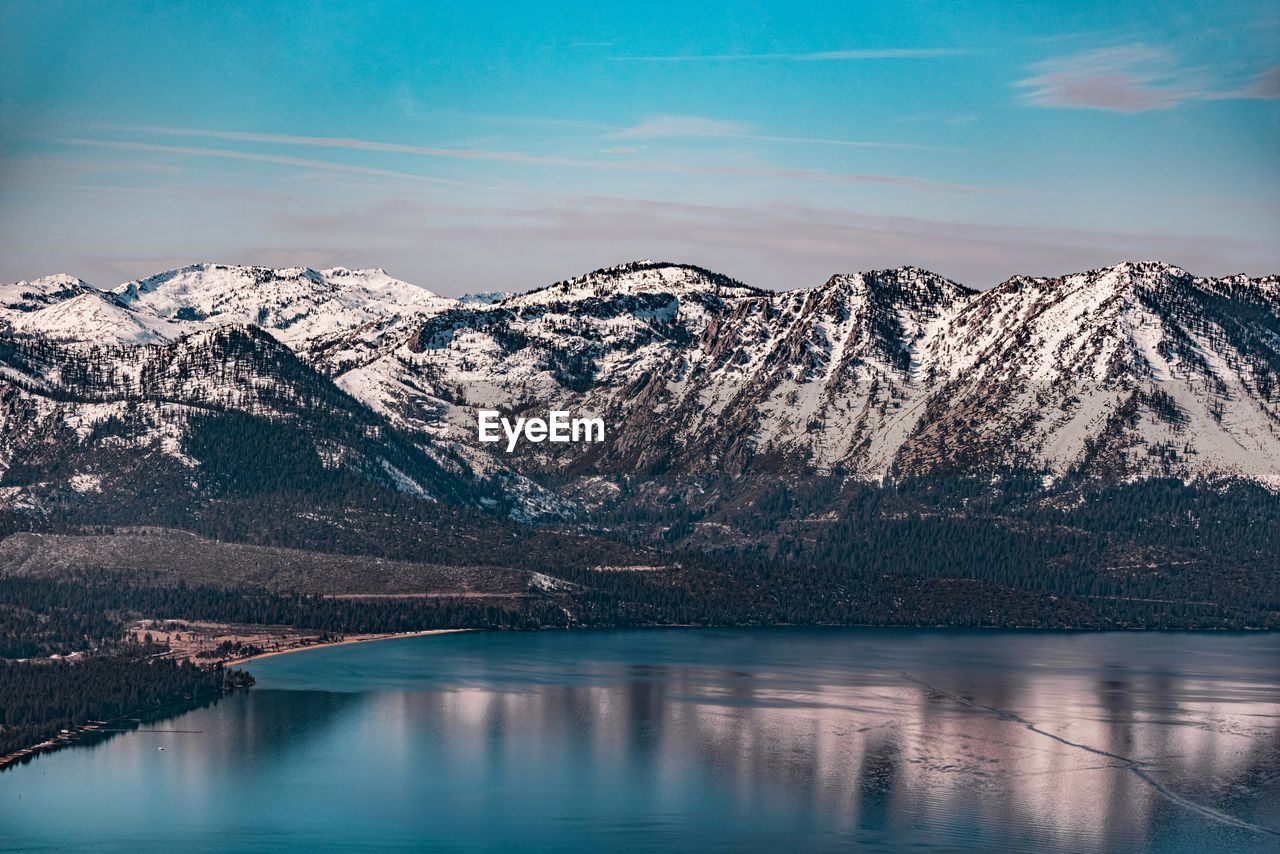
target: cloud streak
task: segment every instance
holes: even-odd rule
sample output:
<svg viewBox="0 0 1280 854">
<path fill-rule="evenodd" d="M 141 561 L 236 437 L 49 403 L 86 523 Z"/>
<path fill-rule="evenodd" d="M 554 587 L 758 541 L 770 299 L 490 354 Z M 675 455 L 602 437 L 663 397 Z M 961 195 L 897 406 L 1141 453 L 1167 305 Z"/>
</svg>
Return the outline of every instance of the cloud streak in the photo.
<svg viewBox="0 0 1280 854">
<path fill-rule="evenodd" d="M 337 163 L 331 161 L 215 148 L 165 145 L 122 141 L 75 138 L 66 138 L 60 142 L 74 145 L 109 149 L 241 160 L 352 174 L 424 181 L 429 183 L 464 187 L 466 183 L 412 173 Z"/>
<path fill-rule="evenodd" d="M 970 184 L 946 182 L 911 175 L 830 172 L 800 168 L 726 165 L 692 165 L 654 161 L 618 160 L 614 151 L 612 158 L 596 160 L 496 150 L 442 148 L 339 137 L 325 137 L 147 126 L 112 128 L 118 130 L 193 138 L 204 138 L 238 142 L 315 147 L 400 154 L 438 158 L 624 172 L 718 176 L 810 181 L 840 184 L 899 187 L 904 189 L 952 193 L 990 193 L 1009 192 L 1000 188 Z M 436 181 L 445 181 L 415 174 L 294 157 L 220 148 L 169 146 L 146 143 L 79 139 L 68 142 L 113 148 L 249 160 L 390 177 L 413 177 Z"/>
<path fill-rule="evenodd" d="M 698 136 L 716 138 L 740 139 L 791 144 L 877 149 L 922 150 L 941 150 L 939 146 L 872 140 L 857 140 L 834 138 L 773 135 L 756 132 L 756 126 L 749 123 L 707 118 L 664 114 L 647 117 L 637 125 L 621 125 L 553 117 L 514 116 L 450 111 L 440 111 L 434 115 L 466 118 L 486 122 L 525 126 L 568 128 L 602 132 L 611 138 L 673 138 Z M 127 130 L 149 130 L 145 128 L 113 128 Z"/>
<path fill-rule="evenodd" d="M 1160 258 L 1200 271 L 1226 274 L 1249 268 L 1266 273 L 1280 256 L 1273 247 L 1247 241 L 1120 231 L 971 223 L 774 204 L 746 208 L 655 200 L 578 196 L 530 206 L 508 206 L 479 215 L 470 209 L 455 217 L 427 207 L 378 205 L 326 217 L 296 205 L 282 210 L 273 231 L 300 235 L 336 248 L 349 244 L 351 253 L 368 252 L 362 245 L 352 244 L 343 231 L 352 218 L 372 221 L 387 242 L 382 266 L 392 265 L 399 275 L 445 294 L 460 281 L 465 288 L 528 289 L 596 266 L 618 263 L 629 258 L 652 257 L 703 264 L 761 286 L 780 289 L 818 285 L 833 273 L 917 264 L 978 287 L 991 286 L 1013 274 L 1057 275 L 1136 258 Z M 401 249 L 440 246 L 429 263 Z M 470 256 L 488 258 L 484 276 L 478 277 Z M 452 260 L 446 247 L 469 247 L 465 257 Z M 573 257 L 577 266 L 566 267 L 564 257 Z"/>
<path fill-rule="evenodd" d="M 530 155 L 521 152 L 483 149 L 466 149 L 402 144 L 345 137 L 321 137 L 301 135 L 245 132 L 223 130 L 183 128 L 160 126 L 108 126 L 109 129 L 151 134 L 240 142 L 274 144 L 404 154 L 453 159 L 499 162 L 562 165 L 575 163 L 572 159 L 549 156 Z"/>
<path fill-rule="evenodd" d="M 1138 43 L 1128 45 L 1102 48 L 1048 60 L 1031 67 L 1035 74 L 1014 83 L 1016 87 L 1023 90 L 1022 101 L 1033 106 L 1051 108 L 1089 109 L 1130 114 L 1171 109 L 1190 102 L 1237 100 L 1272 100 L 1280 98 L 1280 65 L 1259 74 L 1252 83 L 1242 86 L 1225 86 L 1209 81 L 1202 70 L 1181 68 L 1171 51 Z"/>
<path fill-rule="evenodd" d="M 619 61 L 662 62 L 716 62 L 761 61 L 817 62 L 836 61 L 860 61 L 949 58 L 973 54 L 972 50 L 961 48 L 930 47 L 926 48 L 899 48 L 859 49 L 813 52 L 779 52 L 618 56 L 610 58 Z"/>
<path fill-rule="evenodd" d="M 1250 97 L 1261 100 L 1280 100 L 1280 64 L 1273 66 L 1257 75 L 1246 91 Z"/>
<path fill-rule="evenodd" d="M 618 130 L 611 135 L 615 137 L 631 139 L 651 139 L 658 138 L 739 136 L 745 134 L 752 129 L 750 125 L 740 122 L 692 116 L 662 115 L 646 119 L 638 125 Z"/>
<path fill-rule="evenodd" d="M 634 126 L 614 129 L 610 137 L 626 139 L 717 138 L 803 145 L 833 146 L 859 148 L 877 148 L 919 150 L 938 150 L 937 147 L 914 144 L 812 137 L 787 136 L 758 133 L 753 125 L 740 122 L 692 116 L 661 115 L 648 118 Z"/>
</svg>

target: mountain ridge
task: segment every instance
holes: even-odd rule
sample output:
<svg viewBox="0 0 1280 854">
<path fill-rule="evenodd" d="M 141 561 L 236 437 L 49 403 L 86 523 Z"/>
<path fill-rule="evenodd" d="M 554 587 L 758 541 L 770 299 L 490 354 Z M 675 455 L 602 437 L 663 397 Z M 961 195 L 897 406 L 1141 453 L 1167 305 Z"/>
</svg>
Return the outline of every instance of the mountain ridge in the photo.
<svg viewBox="0 0 1280 854">
<path fill-rule="evenodd" d="M 615 500 L 650 501 L 649 488 L 690 499 L 710 478 L 728 479 L 717 491 L 743 495 L 764 477 L 798 482 L 816 477 L 866 482 L 956 475 L 986 481 L 1020 470 L 1052 489 L 1079 482 L 1115 483 L 1154 477 L 1247 479 L 1280 490 L 1280 288 L 1277 277 L 1198 277 L 1165 262 L 1128 262 L 1059 277 L 1014 277 L 980 292 L 915 266 L 835 275 L 819 285 L 774 293 L 694 265 L 638 260 L 490 301 L 461 301 L 437 296 L 375 268 L 322 270 L 194 264 L 102 291 L 65 274 L 0 287 L 0 421 L 8 437 L 0 450 L 0 486 L 20 505 L 36 487 L 15 483 L 15 463 L 46 435 L 62 436 L 52 447 L 92 468 L 94 437 L 121 415 L 92 400 L 104 384 L 129 384 L 113 407 L 129 409 L 134 443 L 197 475 L 200 465 L 181 449 L 190 434 L 190 417 L 171 409 L 199 374 L 220 417 L 278 418 L 281 412 L 253 401 L 293 395 L 277 356 L 218 363 L 222 330 L 240 330 L 295 357 L 338 395 L 350 398 L 395 437 L 395 461 L 329 422 L 341 410 L 290 411 L 289 419 L 322 456 L 354 460 L 362 478 L 412 493 L 434 490 L 402 469 L 407 453 L 453 496 L 526 519 L 575 517 Z M 556 407 L 606 419 L 607 442 L 596 446 L 527 446 L 510 455 L 476 441 L 475 413 L 479 407 L 532 416 Z M 154 354 L 180 343 L 198 356 L 174 386 Z M 351 447 L 336 450 L 320 436 L 342 436 Z"/>
</svg>

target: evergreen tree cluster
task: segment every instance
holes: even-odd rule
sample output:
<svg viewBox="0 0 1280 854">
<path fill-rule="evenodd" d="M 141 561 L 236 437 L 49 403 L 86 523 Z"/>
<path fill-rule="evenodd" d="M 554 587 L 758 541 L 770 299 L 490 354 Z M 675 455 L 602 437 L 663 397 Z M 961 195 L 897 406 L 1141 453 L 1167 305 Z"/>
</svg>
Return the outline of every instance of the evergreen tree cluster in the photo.
<svg viewBox="0 0 1280 854">
<path fill-rule="evenodd" d="M 380 634 L 450 628 L 508 629 L 566 625 L 566 617 L 547 599 L 535 598 L 527 602 L 454 597 L 352 599 L 179 584 L 161 585 L 122 572 L 87 572 L 67 580 L 0 576 L 0 658 L 22 658 L 89 651 L 126 652 L 122 639 L 128 624 L 145 618 L 279 626 L 331 634 Z"/>
<path fill-rule="evenodd" d="M 166 705 L 218 697 L 224 686 L 224 672 L 220 667 L 206 668 L 165 659 L 144 660 L 128 657 L 95 657 L 76 662 L 52 661 L 19 663 L 0 661 L 0 756 L 35 745 L 62 732 L 93 721 L 109 721 Z"/>
</svg>

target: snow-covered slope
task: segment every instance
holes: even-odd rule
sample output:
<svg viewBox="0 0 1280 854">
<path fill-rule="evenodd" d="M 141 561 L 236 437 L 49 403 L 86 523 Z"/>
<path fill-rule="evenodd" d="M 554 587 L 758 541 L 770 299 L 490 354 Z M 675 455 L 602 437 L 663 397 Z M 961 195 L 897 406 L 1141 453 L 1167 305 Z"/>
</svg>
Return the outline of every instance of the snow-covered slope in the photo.
<svg viewBox="0 0 1280 854">
<path fill-rule="evenodd" d="M 303 267 L 282 269 L 196 264 L 118 286 L 111 292 L 121 304 L 133 310 L 166 319 L 211 324 L 255 324 L 271 332 L 279 340 L 291 344 L 343 335 L 370 324 L 382 327 L 408 317 L 419 317 L 435 313 L 455 303 L 416 286 L 393 278 L 381 269 L 352 270 L 340 268 L 318 271 Z"/>
<path fill-rule="evenodd" d="M 515 295 L 515 292 L 507 291 L 485 291 L 465 294 L 457 300 L 464 305 L 490 305 L 502 301 L 502 300 Z"/>
<path fill-rule="evenodd" d="M 66 275 L 0 287 L 0 478 L 36 449 L 46 458 L 120 432 L 182 464 L 193 412 L 240 413 L 299 425 L 322 455 L 377 481 L 436 496 L 453 477 L 525 517 L 560 515 L 616 492 L 677 479 L 729 482 L 759 478 L 865 480 L 959 474 L 988 478 L 1017 469 L 1053 484 L 1163 477 L 1244 478 L 1280 486 L 1280 288 L 1275 277 L 1209 279 L 1161 263 L 1126 264 L 1055 279 L 1015 278 L 982 293 L 913 267 L 835 276 L 822 285 L 774 294 L 693 266 L 644 261 L 614 267 L 493 302 L 448 300 L 374 270 L 191 266 L 101 292 Z M 588 445 L 527 444 L 514 451 L 477 441 L 476 409 L 545 416 L 551 408 L 606 419 L 606 442 Z"/>
<path fill-rule="evenodd" d="M 1279 337 L 1275 279 L 1202 279 L 1162 264 L 1127 264 L 1059 279 L 1014 279 L 980 294 L 916 267 L 839 276 L 816 288 L 769 294 L 689 266 L 640 262 L 600 271 L 486 306 L 462 306 L 426 321 L 415 337 L 337 378 L 341 385 L 406 428 L 489 455 L 474 442 L 477 407 L 538 414 L 555 407 L 604 416 L 611 429 L 608 449 L 537 446 L 518 462 L 528 470 L 626 474 L 658 468 L 685 471 L 741 471 L 764 460 L 783 461 L 789 471 L 840 472 L 867 479 L 953 470 L 979 474 L 1024 467 L 1054 480 L 1073 472 L 1116 478 L 1148 475 L 1239 476 L 1280 483 Z"/>
<path fill-rule="evenodd" d="M 1280 288 L 1275 277 L 1206 279 L 1164 263 L 1125 264 L 1056 279 L 1014 278 L 976 298 L 957 315 L 947 335 L 935 338 L 924 358 L 938 374 L 938 386 L 929 396 L 926 414 L 899 455 L 904 471 L 932 470 L 940 465 L 993 468 L 1031 463 L 1058 477 L 1070 470 L 1131 475 L 1238 475 L 1280 484 Z"/>
<path fill-rule="evenodd" d="M 504 305 L 516 307 L 521 306 L 548 305 L 639 294 L 666 294 L 678 297 L 699 294 L 711 294 L 725 298 L 758 295 L 766 293 L 723 275 L 692 265 L 643 260 L 598 270 L 525 293 L 511 296 L 502 301 Z"/>
<path fill-rule="evenodd" d="M 393 334 L 458 303 L 389 276 L 383 269 L 333 269 L 318 271 L 302 267 L 276 270 L 263 267 L 229 266 L 202 263 L 172 270 L 101 291 L 72 276 L 58 275 L 34 281 L 0 285 L 0 328 L 51 339 L 95 343 L 150 343 L 172 339 L 200 330 L 229 325 L 256 325 L 296 349 L 306 349 L 337 363 L 359 359 L 361 352 Z"/>
<path fill-rule="evenodd" d="M 735 393 L 714 396 L 719 423 L 740 426 L 757 451 L 800 459 L 825 472 L 837 467 L 864 478 L 882 477 L 896 449 L 912 410 L 910 404 L 929 386 L 931 374 L 919 355 L 941 333 L 973 293 L 959 285 L 927 271 L 909 268 L 836 276 L 817 289 L 792 291 L 770 300 L 770 312 L 776 314 L 748 339 L 761 342 L 750 351 L 742 346 L 741 324 L 727 324 L 718 336 L 735 351 L 718 355 L 714 370 L 731 375 L 733 364 L 748 381 L 736 384 L 728 375 L 719 385 Z"/>
<path fill-rule="evenodd" d="M 190 333 L 173 342 L 148 345 L 101 345 L 0 337 L 0 476 L 46 491 L 92 478 L 97 492 L 114 482 L 126 500 L 146 500 L 137 489 L 194 495 L 243 486 L 259 478 L 300 486 L 345 474 L 434 500 L 457 500 L 469 491 L 466 474 L 446 471 L 431 455 L 388 428 L 384 421 L 296 357 L 293 352 L 258 328 L 227 326 Z"/>
<path fill-rule="evenodd" d="M 34 280 L 0 284 L 0 312 L 32 312 L 56 303 L 93 290 L 87 283 L 73 276 L 65 274 L 56 274 Z"/>
<path fill-rule="evenodd" d="M 664 373 L 697 357 L 696 338 L 735 304 L 769 299 L 769 295 L 695 267 L 637 261 L 486 305 L 462 305 L 427 320 L 413 337 L 381 357 L 338 376 L 338 384 L 408 429 L 473 450 L 478 465 L 492 464 L 489 452 L 475 447 L 475 408 L 546 410 L 553 407 L 607 416 L 620 436 L 626 430 L 622 422 L 645 409 L 632 406 L 637 379 Z M 581 460 L 581 452 L 541 462 L 553 468 Z M 625 443 L 613 449 L 634 455 L 645 450 Z M 672 419 L 666 432 L 678 428 Z"/>
<path fill-rule="evenodd" d="M 0 284 L 0 331 L 59 340 L 97 341 L 103 343 L 144 343 L 167 338 L 166 322 L 159 319 L 136 315 L 116 304 L 112 298 L 72 275 L 59 274 L 27 282 Z"/>
<path fill-rule="evenodd" d="M 124 344 L 151 343 L 168 340 L 180 334 L 180 326 L 165 319 L 130 311 L 114 302 L 108 295 L 96 291 L 88 290 L 73 297 L 52 303 L 35 311 L 14 313 L 8 320 L 11 327 L 16 332 L 58 340 Z"/>
</svg>

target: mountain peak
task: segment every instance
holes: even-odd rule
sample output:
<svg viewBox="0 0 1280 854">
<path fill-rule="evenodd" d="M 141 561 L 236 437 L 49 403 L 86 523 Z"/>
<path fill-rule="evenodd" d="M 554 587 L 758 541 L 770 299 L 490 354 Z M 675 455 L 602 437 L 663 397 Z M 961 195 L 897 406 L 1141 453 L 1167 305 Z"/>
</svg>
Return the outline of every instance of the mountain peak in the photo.
<svg viewBox="0 0 1280 854">
<path fill-rule="evenodd" d="M 645 293 L 676 295 L 712 294 L 723 297 L 733 297 L 763 295 L 768 292 L 747 285 L 733 278 L 695 265 L 646 259 L 603 268 L 504 300 L 505 305 L 527 305 L 554 302 L 571 302 L 592 298 L 604 298 Z"/>
<path fill-rule="evenodd" d="M 1143 260 L 1141 261 L 1124 261 L 1102 269 L 1105 271 L 1112 271 L 1118 273 L 1147 275 L 1151 274 L 1181 276 L 1189 275 L 1184 269 L 1168 262 L 1153 260 Z"/>
<path fill-rule="evenodd" d="M 73 296 L 49 302 L 36 310 L 17 313 L 9 320 L 14 330 L 55 340 L 102 344 L 139 344 L 163 341 L 172 333 L 169 322 L 162 319 L 138 315 L 120 306 L 104 293 L 85 286 L 80 292 Z"/>
<path fill-rule="evenodd" d="M 929 270 L 911 266 L 835 275 L 813 291 L 817 293 L 844 294 L 846 298 L 859 299 L 878 304 L 920 308 L 930 306 L 950 305 L 974 295 L 975 291 Z"/>
<path fill-rule="evenodd" d="M 320 271 L 323 276 L 327 278 L 338 277 L 358 277 L 369 278 L 380 277 L 391 278 L 385 269 L 380 267 L 372 268 L 348 268 L 340 266 Z"/>
<path fill-rule="evenodd" d="M 891 286 L 919 282 L 925 282 L 945 284 L 955 289 L 970 290 L 966 287 L 930 270 L 915 266 L 907 265 L 893 268 L 876 269 L 851 273 L 839 273 L 832 276 L 827 283 L 861 280 L 872 286 Z"/>
<path fill-rule="evenodd" d="M 1182 268 L 1166 262 L 1156 261 L 1125 261 L 1110 266 L 1063 278 L 1079 278 L 1092 283 L 1103 283 L 1121 287 L 1137 284 L 1148 286 L 1156 286 L 1190 281 L 1195 278 Z"/>
<path fill-rule="evenodd" d="M 321 334 L 331 325 L 334 332 L 371 320 L 419 312 L 435 312 L 443 300 L 431 292 L 389 276 L 383 269 L 351 269 L 340 267 L 322 271 L 303 266 L 276 269 L 260 266 L 232 266 L 199 262 L 119 286 L 111 291 L 123 305 L 135 310 L 177 320 L 252 323 L 286 333 Z"/>
<path fill-rule="evenodd" d="M 1163 261 L 1124 261 L 1111 265 L 1086 271 L 1055 276 L 1014 275 L 991 290 L 1002 292 L 1030 290 L 1052 292 L 1061 295 L 1068 293 L 1093 294 L 1126 292 L 1137 286 L 1145 290 L 1158 289 L 1173 285 L 1191 282 L 1198 278 L 1180 267 Z"/>
<path fill-rule="evenodd" d="M 55 287 L 60 286 L 84 288 L 90 287 L 85 281 L 73 275 L 65 273 L 58 273 L 36 279 L 29 283 L 34 286 L 42 286 Z"/>
<path fill-rule="evenodd" d="M 0 311 L 33 312 L 45 307 L 87 292 L 99 293 L 83 280 L 71 275 L 60 273 L 31 280 L 0 284 Z"/>
</svg>

